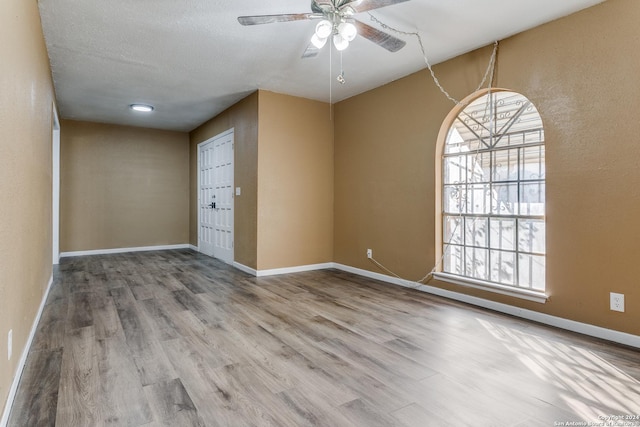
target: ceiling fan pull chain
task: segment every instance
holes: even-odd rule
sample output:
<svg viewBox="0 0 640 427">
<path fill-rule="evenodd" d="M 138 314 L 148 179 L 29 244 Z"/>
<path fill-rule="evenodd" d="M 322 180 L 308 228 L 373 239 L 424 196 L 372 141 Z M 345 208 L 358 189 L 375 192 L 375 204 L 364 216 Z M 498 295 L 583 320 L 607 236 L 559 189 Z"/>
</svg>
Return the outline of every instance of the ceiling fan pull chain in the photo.
<svg viewBox="0 0 640 427">
<path fill-rule="evenodd" d="M 332 114 L 332 84 L 332 52 L 333 50 L 330 46 L 329 51 L 329 101 L 330 117 L 330 121 L 333 119 Z"/>
<path fill-rule="evenodd" d="M 346 82 L 345 78 L 344 78 L 343 59 L 343 53 L 344 52 L 340 51 L 340 73 L 337 77 L 337 81 L 341 84 L 345 84 Z"/>
</svg>

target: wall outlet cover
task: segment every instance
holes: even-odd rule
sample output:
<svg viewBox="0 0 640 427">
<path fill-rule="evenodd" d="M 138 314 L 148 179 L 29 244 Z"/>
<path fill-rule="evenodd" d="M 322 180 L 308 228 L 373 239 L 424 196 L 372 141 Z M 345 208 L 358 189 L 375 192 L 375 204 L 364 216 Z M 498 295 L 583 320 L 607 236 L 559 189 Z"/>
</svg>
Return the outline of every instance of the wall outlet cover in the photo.
<svg viewBox="0 0 640 427">
<path fill-rule="evenodd" d="M 625 311 L 624 304 L 624 294 L 615 293 L 611 292 L 613 293 L 610 293 L 610 310 L 619 312 L 623 312 Z"/>
</svg>

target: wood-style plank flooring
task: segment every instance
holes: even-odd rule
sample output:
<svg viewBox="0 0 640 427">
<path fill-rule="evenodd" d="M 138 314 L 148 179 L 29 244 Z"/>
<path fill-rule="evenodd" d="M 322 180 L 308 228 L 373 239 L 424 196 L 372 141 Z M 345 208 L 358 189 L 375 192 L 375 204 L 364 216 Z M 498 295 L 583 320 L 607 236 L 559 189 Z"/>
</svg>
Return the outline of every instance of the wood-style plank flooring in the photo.
<svg viewBox="0 0 640 427">
<path fill-rule="evenodd" d="M 569 421 L 600 422 L 604 416 L 640 416 L 640 352 L 413 291 L 336 271 L 322 271 L 261 278 L 252 277 L 211 258 L 186 250 L 66 258 L 59 265 L 25 368 L 11 416 L 9 426 L 396 426 L 550 426 Z M 625 425 L 640 425 L 636 418 Z"/>
</svg>

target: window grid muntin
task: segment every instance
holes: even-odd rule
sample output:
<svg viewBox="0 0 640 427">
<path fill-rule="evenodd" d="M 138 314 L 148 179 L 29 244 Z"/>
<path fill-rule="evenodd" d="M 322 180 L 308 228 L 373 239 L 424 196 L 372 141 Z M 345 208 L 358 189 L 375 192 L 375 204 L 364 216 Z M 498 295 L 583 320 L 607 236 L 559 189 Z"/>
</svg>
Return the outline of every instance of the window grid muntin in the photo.
<svg viewBox="0 0 640 427">
<path fill-rule="evenodd" d="M 544 225 L 544 195 L 546 191 L 546 182 L 544 132 L 539 116 L 531 103 L 527 101 L 527 110 L 535 112 L 537 116 L 533 121 L 530 114 L 527 120 L 538 127 L 514 131 L 510 131 L 518 122 L 514 121 L 503 135 L 493 135 L 489 138 L 484 137 L 469 139 L 460 141 L 460 134 L 457 130 L 459 139 L 452 149 L 446 144 L 443 156 L 443 187 L 444 191 L 443 206 L 443 251 L 445 259 L 443 270 L 449 273 L 502 285 L 535 290 L 544 290 L 544 251 L 533 250 L 535 244 L 532 240 L 540 239 L 544 244 L 546 231 Z M 515 237 L 512 250 L 500 248 L 492 243 L 492 222 L 513 219 L 513 233 Z M 515 196 L 517 205 L 511 209 L 511 213 L 505 213 L 493 208 L 500 198 L 496 196 L 495 187 L 515 184 Z M 467 222 L 486 217 L 485 246 L 479 246 L 472 242 L 468 242 Z M 488 212 L 474 212 L 474 206 L 469 207 L 469 197 L 478 197 L 475 193 L 470 193 L 468 188 L 476 188 L 482 184 L 489 195 Z M 521 222 L 541 221 L 543 229 L 534 239 L 530 230 L 528 236 L 531 250 L 524 250 L 521 246 L 522 231 Z M 514 151 L 517 155 L 514 172 L 512 162 L 507 162 L 506 179 L 496 179 L 497 161 L 499 154 L 506 153 L 508 159 Z M 447 160 L 453 158 L 464 159 L 459 163 L 464 165 L 463 173 L 458 173 L 462 182 L 450 182 L 451 177 L 447 177 Z M 541 200 L 542 213 L 538 214 L 522 214 L 524 210 L 531 212 L 535 207 L 523 190 L 532 184 L 537 184 L 538 191 L 534 194 Z M 446 234 L 449 230 L 447 222 L 459 217 L 458 226 L 462 228 L 460 235 L 462 243 L 448 242 L 449 238 Z M 494 263 L 494 258 L 503 256 L 513 260 L 510 280 L 504 279 L 503 271 L 499 269 L 495 275 L 493 266 L 503 267 L 503 263 Z M 486 263 L 483 269 L 484 276 L 476 274 L 476 268 L 470 264 L 469 255 L 476 261 L 479 252 L 483 257 L 482 250 L 486 255 Z M 484 174 L 484 180 L 469 179 L 476 176 L 477 160 L 481 155 L 480 172 L 486 172 L 484 154 L 488 154 L 489 172 Z M 450 210 L 451 197 L 447 200 L 447 189 L 458 193 L 458 209 Z M 536 273 L 534 264 L 542 259 L 542 286 L 533 279 Z M 530 175 L 532 164 L 537 166 L 539 176 L 532 179 Z M 461 122 L 460 114 L 454 122 L 447 138 L 448 143 L 452 134 L 455 124 Z M 461 259 L 450 258 L 449 251 L 458 253 Z M 494 114 L 498 114 L 497 109 L 497 102 L 493 102 Z M 527 283 L 523 283 L 523 274 L 527 274 Z M 506 197 L 507 204 L 512 199 Z M 463 271 L 455 271 L 457 267 Z"/>
</svg>

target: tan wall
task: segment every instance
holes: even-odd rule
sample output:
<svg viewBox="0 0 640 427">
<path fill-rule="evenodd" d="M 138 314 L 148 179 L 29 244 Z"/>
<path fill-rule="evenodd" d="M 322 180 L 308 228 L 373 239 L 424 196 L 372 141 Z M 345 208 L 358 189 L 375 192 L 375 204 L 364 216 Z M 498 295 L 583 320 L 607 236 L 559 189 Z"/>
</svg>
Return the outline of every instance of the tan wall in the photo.
<svg viewBox="0 0 640 427">
<path fill-rule="evenodd" d="M 189 210 L 189 142 L 187 133 L 74 121 L 63 121 L 61 125 L 61 161 L 60 246 L 61 252 L 178 244 L 188 244 Z"/>
<path fill-rule="evenodd" d="M 551 299 L 544 305 L 433 281 L 432 285 L 629 333 L 640 334 L 640 269 L 638 244 L 640 201 L 640 122 L 636 116 L 640 108 L 640 86 L 637 82 L 640 56 L 636 54 L 640 3 L 635 0 L 612 0 L 500 42 L 495 86 L 520 92 L 535 103 L 544 121 L 547 149 L 547 290 Z M 376 259 L 406 278 L 417 279 L 430 270 L 435 263 L 435 149 L 439 128 L 453 105 L 437 91 L 427 72 L 421 72 L 336 105 L 335 236 L 335 262 L 379 272 L 365 257 L 366 248 L 373 248 Z M 443 85 L 457 98 L 467 97 L 479 82 L 491 51 L 486 48 L 434 67 Z M 626 294 L 626 313 L 609 311 L 610 291 Z"/>
<path fill-rule="evenodd" d="M 37 5 L 36 1 L 4 0 L 0 4 L 0 108 L 0 361 L 0 413 L 4 408 L 9 390 L 36 314 L 52 272 L 52 230 L 51 207 L 52 167 L 51 146 L 53 90 Z M 7 338 L 9 329 L 13 329 L 13 354 L 11 360 L 7 361 Z"/>
<path fill-rule="evenodd" d="M 333 256 L 333 123 L 330 119 L 329 104 L 265 91 L 259 91 L 258 193 L 258 270 L 332 262 Z"/>
<path fill-rule="evenodd" d="M 190 219 L 189 238 L 192 245 L 198 246 L 197 201 L 197 145 L 229 129 L 234 128 L 235 147 L 234 170 L 234 185 L 241 188 L 241 196 L 236 196 L 234 203 L 234 257 L 236 262 L 255 269 L 257 265 L 256 257 L 257 245 L 257 161 L 258 152 L 257 148 L 258 140 L 258 93 L 255 92 L 190 133 Z"/>
</svg>

